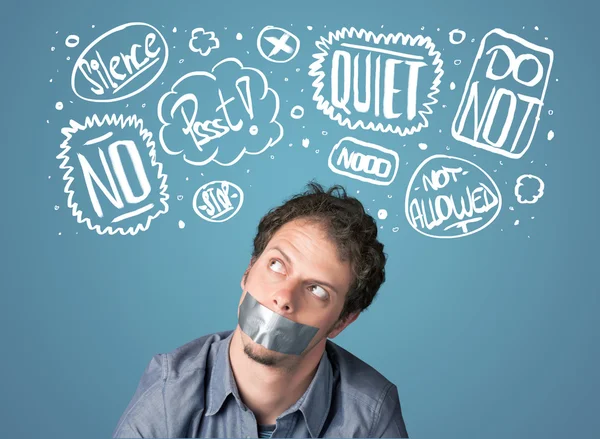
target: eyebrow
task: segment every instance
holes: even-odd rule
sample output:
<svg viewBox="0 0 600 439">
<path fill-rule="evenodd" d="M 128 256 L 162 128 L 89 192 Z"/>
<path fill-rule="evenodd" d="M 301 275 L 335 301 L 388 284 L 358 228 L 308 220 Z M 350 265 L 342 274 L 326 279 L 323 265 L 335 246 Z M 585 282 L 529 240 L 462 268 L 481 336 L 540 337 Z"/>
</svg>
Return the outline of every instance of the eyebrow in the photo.
<svg viewBox="0 0 600 439">
<path fill-rule="evenodd" d="M 327 287 L 331 290 L 337 295 L 335 296 L 340 295 L 334 286 L 326 282 L 313 279 L 310 281 L 324 286 Z M 288 264 L 293 265 L 291 258 L 279 247 L 278 246 L 274 246 L 269 250 L 276 250 L 281 254 Z"/>
</svg>

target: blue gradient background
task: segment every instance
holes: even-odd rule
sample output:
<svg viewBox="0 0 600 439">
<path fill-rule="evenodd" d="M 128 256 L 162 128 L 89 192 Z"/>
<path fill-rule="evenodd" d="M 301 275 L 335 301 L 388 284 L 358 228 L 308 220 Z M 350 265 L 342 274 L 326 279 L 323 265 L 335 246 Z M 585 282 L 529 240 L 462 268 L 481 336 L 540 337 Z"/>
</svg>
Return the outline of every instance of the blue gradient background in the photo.
<svg viewBox="0 0 600 439">
<path fill-rule="evenodd" d="M 376 368 L 397 385 L 410 437 L 545 437 L 597 437 L 600 426 L 598 412 L 600 324 L 598 319 L 597 252 L 598 84 L 597 7 L 583 1 L 352 1 L 254 2 L 3 2 L 0 17 L 2 36 L 2 121 L 3 167 L 1 313 L 2 351 L 0 401 L 3 437 L 109 437 L 153 354 L 169 351 L 201 335 L 235 327 L 240 278 L 249 259 L 254 231 L 262 215 L 316 177 L 322 184 L 342 183 L 375 214 L 382 207 L 390 212 L 380 232 L 389 257 L 387 279 L 372 307 L 334 340 Z M 213 164 L 197 169 L 157 150 L 168 174 L 170 212 L 155 219 L 148 230 L 135 236 L 100 236 L 75 221 L 67 207 L 58 159 L 61 127 L 72 117 L 79 120 L 94 112 L 128 112 L 138 114 L 157 136 L 156 101 L 178 77 L 194 68 L 186 45 L 190 30 L 200 26 L 216 31 L 223 45 L 209 63 L 230 55 L 266 72 L 271 86 L 280 93 L 284 140 L 263 155 L 243 158 L 237 165 L 226 169 Z M 307 70 L 317 37 L 346 25 L 378 31 L 431 35 L 443 55 L 445 72 L 430 128 L 408 137 L 345 130 L 315 109 Z M 504 159 L 453 140 L 449 129 L 481 37 L 496 26 L 554 50 L 555 62 L 538 131 L 530 149 L 521 160 Z M 462 239 L 438 240 L 425 237 L 410 228 L 403 214 L 404 195 L 410 175 L 422 160 L 435 153 L 447 153 L 470 159 L 489 172 L 502 190 L 505 205 L 496 221 L 484 231 Z M 173 49 L 169 65 L 157 82 L 140 95 L 112 104 L 92 104 L 76 99 L 68 85 L 73 62 L 88 43 L 105 31 L 129 21 L 144 21 L 159 28 Z M 346 134 L 399 150 L 401 167 L 391 187 L 376 187 L 330 173 L 325 160 L 331 147 Z M 222 225 L 204 222 L 193 213 L 190 202 L 197 187 L 217 178 L 233 181 L 245 190 L 246 202 L 237 216 Z M 272 65 L 256 54 L 255 38 L 264 25 L 284 26 L 302 39 L 300 54 L 290 64 Z M 517 176 L 530 172 L 545 179 L 546 195 L 534 206 L 518 206 L 511 191 Z M 467 31 L 467 40 L 457 47 L 448 44 L 448 30 L 458 27 Z M 307 110 L 303 120 L 291 121 L 288 111 L 297 103 Z M 64 37 L 77 33 L 82 41 L 76 49 L 65 48 Z M 303 136 L 312 139 L 309 149 L 299 146 Z M 557 136 L 549 143 L 545 136 L 551 128 Z M 61 113 L 54 108 L 57 100 L 66 103 Z M 417 147 L 419 141 L 430 145 L 426 152 Z M 176 226 L 180 219 L 188 224 L 182 231 Z M 245 35 L 243 41 L 235 41 L 236 31 Z"/>
</svg>

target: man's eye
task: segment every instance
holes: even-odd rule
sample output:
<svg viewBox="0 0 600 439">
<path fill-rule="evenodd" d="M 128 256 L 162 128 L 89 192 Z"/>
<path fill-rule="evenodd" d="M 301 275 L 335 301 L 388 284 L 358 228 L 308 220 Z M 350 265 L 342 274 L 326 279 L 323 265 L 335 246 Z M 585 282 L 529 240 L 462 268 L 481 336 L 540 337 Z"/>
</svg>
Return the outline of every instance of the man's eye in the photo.
<svg viewBox="0 0 600 439">
<path fill-rule="evenodd" d="M 276 260 L 272 260 L 269 265 L 269 268 L 273 271 L 277 272 L 278 273 L 285 274 L 285 271 L 283 265 L 280 261 Z"/>
<path fill-rule="evenodd" d="M 311 285 L 309 288 L 313 294 L 315 294 L 319 299 L 326 300 L 328 299 L 329 295 L 323 288 L 318 285 Z"/>
</svg>

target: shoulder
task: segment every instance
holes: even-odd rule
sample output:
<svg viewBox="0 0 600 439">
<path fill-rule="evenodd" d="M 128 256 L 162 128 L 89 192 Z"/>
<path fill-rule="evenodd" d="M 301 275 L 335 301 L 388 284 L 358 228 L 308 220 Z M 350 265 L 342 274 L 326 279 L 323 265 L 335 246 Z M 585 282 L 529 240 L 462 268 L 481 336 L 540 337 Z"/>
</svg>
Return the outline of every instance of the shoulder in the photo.
<svg viewBox="0 0 600 439">
<path fill-rule="evenodd" d="M 205 386 L 207 374 L 215 359 L 218 343 L 228 337 L 232 331 L 227 331 L 207 335 L 193 340 L 167 353 L 157 354 L 153 356 L 142 375 L 134 395 L 121 417 L 112 437 L 172 437 L 187 437 L 186 429 L 190 422 L 190 416 L 204 409 L 204 392 L 197 391 Z"/>
<path fill-rule="evenodd" d="M 353 398 L 375 409 L 393 386 L 395 385 L 374 368 L 359 358 L 330 340 L 328 340 L 326 346 L 326 350 L 334 372 L 336 376 L 339 389 L 347 397 Z"/>
<path fill-rule="evenodd" d="M 196 373 L 198 369 L 204 369 L 209 368 L 213 361 L 216 354 L 215 344 L 225 339 L 234 331 L 224 331 L 203 336 L 195 339 L 177 348 L 172 351 L 161 355 L 166 363 L 164 366 L 165 374 L 165 378 L 175 380 L 188 373 Z"/>
<path fill-rule="evenodd" d="M 402 413 L 397 386 L 390 381 L 373 367 L 328 339 L 326 346 L 327 355 L 331 363 L 334 376 L 334 391 L 337 401 L 335 405 L 343 414 L 344 422 L 332 423 L 332 427 L 339 423 L 339 431 L 332 429 L 331 433 L 336 436 L 389 437 L 408 437 Z M 353 419 L 371 420 L 357 424 L 348 423 L 347 419 Z"/>
</svg>

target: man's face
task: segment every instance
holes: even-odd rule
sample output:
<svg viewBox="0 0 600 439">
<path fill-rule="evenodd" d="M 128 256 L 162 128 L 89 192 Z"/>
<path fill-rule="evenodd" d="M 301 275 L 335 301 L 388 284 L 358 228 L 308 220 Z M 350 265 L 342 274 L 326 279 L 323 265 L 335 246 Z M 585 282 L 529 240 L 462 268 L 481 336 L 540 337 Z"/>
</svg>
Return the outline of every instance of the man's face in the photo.
<svg viewBox="0 0 600 439">
<path fill-rule="evenodd" d="M 319 328 L 318 332 L 302 355 L 306 354 L 319 343 L 324 343 L 328 336 L 333 338 L 358 316 L 356 315 L 334 327 L 341 313 L 348 290 L 352 281 L 351 267 L 349 261 L 340 261 L 335 244 L 329 240 L 321 225 L 303 219 L 299 219 L 287 223 L 276 232 L 261 255 L 248 270 L 246 279 L 242 278 L 241 285 L 242 289 L 241 304 L 248 290 L 259 303 L 271 310 L 295 322 Z M 249 357 L 262 364 L 273 366 L 288 363 L 290 356 L 270 350 L 255 342 L 242 332 L 243 349 Z"/>
</svg>

